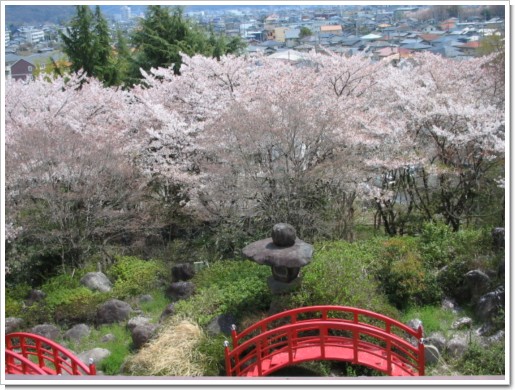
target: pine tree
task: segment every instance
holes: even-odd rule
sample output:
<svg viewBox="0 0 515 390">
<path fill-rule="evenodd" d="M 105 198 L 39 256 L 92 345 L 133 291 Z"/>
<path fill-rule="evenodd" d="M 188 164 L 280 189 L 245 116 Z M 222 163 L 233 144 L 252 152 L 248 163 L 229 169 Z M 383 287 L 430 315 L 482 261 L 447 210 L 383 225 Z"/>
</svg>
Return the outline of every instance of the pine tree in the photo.
<svg viewBox="0 0 515 390">
<path fill-rule="evenodd" d="M 76 6 L 77 12 L 75 16 L 70 23 L 66 34 L 60 33 L 64 44 L 63 50 L 67 55 L 71 63 L 71 70 L 76 73 L 84 73 L 89 77 L 95 77 L 102 81 L 107 85 L 113 85 L 112 80 L 116 80 L 116 69 L 115 65 L 112 61 L 112 52 L 108 25 L 105 19 L 102 15 L 99 6 L 96 6 L 94 14 L 91 10 L 89 6 L 83 5 Z"/>
</svg>

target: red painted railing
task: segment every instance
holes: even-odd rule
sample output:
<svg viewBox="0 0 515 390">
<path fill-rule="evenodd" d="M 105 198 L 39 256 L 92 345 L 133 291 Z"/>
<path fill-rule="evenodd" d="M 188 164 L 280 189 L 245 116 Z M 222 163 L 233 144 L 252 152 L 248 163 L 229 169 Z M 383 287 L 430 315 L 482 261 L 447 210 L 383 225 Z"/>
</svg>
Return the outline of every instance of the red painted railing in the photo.
<svg viewBox="0 0 515 390">
<path fill-rule="evenodd" d="M 88 366 L 67 349 L 55 342 L 39 335 L 28 333 L 19 332 L 6 334 L 6 374 L 13 374 L 50 375 L 96 375 L 96 366 L 91 362 Z"/>
<path fill-rule="evenodd" d="M 315 306 L 295 309 L 276 314 L 258 322 L 238 334 L 234 328 L 232 332 L 232 351 L 227 342 L 225 350 L 226 370 L 228 376 L 265 376 L 286 366 L 310 360 L 341 360 L 364 365 L 393 376 L 413 375 L 424 376 L 424 347 L 422 341 L 423 331 L 422 326 L 416 331 L 400 322 L 380 314 L 357 308 L 338 306 Z"/>
</svg>

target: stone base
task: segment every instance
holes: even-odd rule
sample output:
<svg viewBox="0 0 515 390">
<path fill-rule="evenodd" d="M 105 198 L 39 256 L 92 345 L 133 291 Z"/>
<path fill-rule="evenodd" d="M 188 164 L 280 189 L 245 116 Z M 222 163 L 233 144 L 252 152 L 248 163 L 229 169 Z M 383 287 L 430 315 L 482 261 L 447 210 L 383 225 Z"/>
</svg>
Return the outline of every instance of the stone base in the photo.
<svg viewBox="0 0 515 390">
<path fill-rule="evenodd" d="M 302 277 L 299 277 L 288 283 L 282 282 L 277 280 L 272 276 L 267 278 L 267 283 L 273 295 L 279 295 L 289 293 L 293 291 L 299 287 L 301 283 Z"/>
</svg>

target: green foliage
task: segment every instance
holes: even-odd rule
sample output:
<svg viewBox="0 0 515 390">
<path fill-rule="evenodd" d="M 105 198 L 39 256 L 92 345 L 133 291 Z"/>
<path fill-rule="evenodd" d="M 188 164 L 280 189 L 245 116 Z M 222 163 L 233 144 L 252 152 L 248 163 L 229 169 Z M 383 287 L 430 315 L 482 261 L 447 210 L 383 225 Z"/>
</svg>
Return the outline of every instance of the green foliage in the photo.
<svg viewBox="0 0 515 390">
<path fill-rule="evenodd" d="M 20 316 L 22 312 L 23 304 L 21 300 L 18 300 L 12 297 L 13 296 L 6 295 L 5 300 L 5 314 L 6 318 L 9 317 L 18 317 Z"/>
<path fill-rule="evenodd" d="M 100 12 L 98 5 L 93 13 L 88 5 L 78 5 L 76 8 L 76 14 L 67 30 L 67 34 L 61 33 L 61 37 L 63 42 L 63 50 L 67 55 L 72 64 L 72 71 L 77 72 L 82 71 L 90 77 L 94 76 L 111 86 L 110 80 L 113 76 L 111 74 L 117 70 L 111 65 L 111 46 L 107 22 Z"/>
<path fill-rule="evenodd" d="M 118 256 L 114 265 L 108 270 L 107 275 L 114 281 L 113 294 L 117 297 L 121 299 L 146 293 L 159 285 L 162 279 L 166 277 L 167 273 L 163 264 L 155 260 L 145 260 L 129 256 Z"/>
<path fill-rule="evenodd" d="M 132 41 L 138 53 L 135 62 L 133 77 L 140 78 L 139 67 L 147 71 L 152 68 L 173 66 L 175 74 L 180 74 L 180 69 L 182 62 L 181 52 L 189 55 L 200 54 L 217 58 L 228 53 L 238 54 L 245 45 L 240 38 L 231 38 L 227 43 L 223 36 L 217 37 L 213 35 L 209 36 L 191 21 L 183 16 L 184 11 L 182 7 L 170 7 L 158 5 L 149 5 L 147 9 L 145 18 L 140 21 L 139 27 L 135 31 L 132 37 Z"/>
<path fill-rule="evenodd" d="M 411 307 L 405 312 L 403 314 L 401 321 L 405 323 L 414 318 L 417 318 L 421 320 L 423 324 L 424 334 L 427 335 L 434 332 L 440 332 L 444 333 L 450 329 L 451 329 L 452 324 L 456 319 L 456 315 L 450 310 L 446 310 L 439 306 L 424 306 L 422 307 Z"/>
<path fill-rule="evenodd" d="M 473 341 L 463 356 L 455 365 L 456 367 L 462 375 L 505 375 L 505 341 L 504 339 L 489 345 L 487 348 Z"/>
<path fill-rule="evenodd" d="M 291 295 L 290 307 L 318 305 L 341 305 L 359 307 L 395 317 L 397 313 L 378 291 L 378 285 L 370 273 L 370 268 L 375 259 L 374 247 L 370 249 L 362 243 L 332 242 L 325 242 L 317 245 L 316 244 L 314 257 L 311 263 L 302 269 L 302 283 L 299 290 Z"/>
<path fill-rule="evenodd" d="M 51 313 L 54 321 L 63 324 L 69 324 L 81 322 L 93 322 L 96 312 L 96 307 L 110 297 L 109 293 L 104 293 L 94 292 L 83 286 L 77 287 L 65 287 L 48 291 L 47 296 L 44 301 L 46 309 Z"/>
<path fill-rule="evenodd" d="M 225 375 L 225 358 L 223 344 L 226 339 L 225 335 L 219 335 L 214 337 L 204 337 L 198 346 L 199 351 L 205 358 L 203 363 L 205 368 L 204 375 L 207 376 L 221 376 Z"/>
<path fill-rule="evenodd" d="M 436 274 L 427 271 L 424 265 L 415 239 L 407 237 L 395 237 L 384 242 L 379 259 L 379 264 L 374 270 L 376 277 L 379 281 L 382 289 L 388 298 L 390 302 L 400 309 L 404 309 L 411 305 L 431 304 L 437 302 L 441 297 L 441 293 L 437 285 Z"/>
<path fill-rule="evenodd" d="M 241 261 L 237 260 L 231 261 L 226 260 L 217 262 L 196 274 L 193 280 L 197 290 L 196 294 L 188 300 L 180 300 L 175 306 L 177 313 L 185 314 L 192 318 L 202 326 L 208 324 L 211 319 L 220 314 L 231 314 L 239 318 L 258 310 L 266 310 L 271 302 L 270 292 L 266 282 L 267 277 L 271 275 L 270 268 L 247 260 Z"/>
</svg>

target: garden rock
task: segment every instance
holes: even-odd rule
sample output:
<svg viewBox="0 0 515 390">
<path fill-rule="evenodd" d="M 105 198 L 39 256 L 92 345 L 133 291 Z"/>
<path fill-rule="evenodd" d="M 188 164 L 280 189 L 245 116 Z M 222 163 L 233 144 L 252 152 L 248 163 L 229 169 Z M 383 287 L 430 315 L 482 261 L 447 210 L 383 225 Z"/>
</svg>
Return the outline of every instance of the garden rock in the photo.
<svg viewBox="0 0 515 390">
<path fill-rule="evenodd" d="M 195 270 L 192 264 L 188 263 L 180 263 L 172 266 L 172 281 L 175 282 L 182 281 L 186 281 L 192 279 L 195 274 Z"/>
<path fill-rule="evenodd" d="M 31 305 L 36 302 L 42 301 L 46 296 L 46 295 L 43 291 L 35 289 L 34 289 L 30 291 L 27 297 L 26 303 L 29 305 Z"/>
<path fill-rule="evenodd" d="M 428 337 L 424 338 L 424 343 L 427 347 L 427 345 L 431 345 L 435 347 L 440 351 L 444 352 L 446 345 L 446 340 L 444 336 L 440 333 L 436 332 L 435 333 L 431 333 Z"/>
<path fill-rule="evenodd" d="M 455 321 L 452 325 L 452 329 L 462 330 L 463 329 L 470 329 L 472 325 L 472 319 L 468 317 L 462 317 Z"/>
<path fill-rule="evenodd" d="M 139 298 L 139 302 L 142 303 L 149 302 L 153 301 L 153 299 L 152 295 L 148 294 L 144 294 L 146 295 L 141 295 Z"/>
<path fill-rule="evenodd" d="M 490 278 L 487 274 L 480 270 L 473 270 L 466 273 L 464 277 L 465 283 L 469 291 L 472 302 L 476 302 L 483 294 L 487 292 L 490 284 Z"/>
<path fill-rule="evenodd" d="M 478 318 L 482 321 L 487 322 L 491 322 L 495 316 L 499 314 L 500 310 L 505 307 L 505 295 L 504 286 L 500 286 L 499 288 L 486 294 L 480 298 L 476 306 L 475 312 Z"/>
<path fill-rule="evenodd" d="M 505 247 L 505 229 L 501 227 L 495 227 L 497 228 L 493 228 L 491 233 L 492 235 L 493 245 L 494 249 L 503 251 Z"/>
<path fill-rule="evenodd" d="M 111 355 L 111 353 L 109 350 L 101 348 L 93 348 L 92 350 L 86 351 L 81 353 L 77 355 L 78 358 L 88 366 L 91 362 L 95 364 L 96 367 L 98 367 L 100 362 L 104 359 Z"/>
<path fill-rule="evenodd" d="M 167 318 L 171 316 L 175 313 L 175 304 L 173 303 L 171 303 L 167 305 L 161 314 L 159 320 L 159 322 L 161 322 Z"/>
<path fill-rule="evenodd" d="M 107 292 L 111 291 L 112 287 L 112 283 L 109 280 L 106 275 L 101 272 L 90 272 L 80 279 L 80 283 L 92 291 Z"/>
<path fill-rule="evenodd" d="M 96 320 L 97 324 L 106 324 L 115 323 L 127 320 L 132 310 L 131 306 L 127 303 L 123 301 L 115 299 L 111 299 L 103 304 L 97 309 Z"/>
<path fill-rule="evenodd" d="M 442 305 L 441 305 L 443 309 L 451 311 L 456 314 L 460 312 L 462 310 L 454 299 L 447 297 L 446 297 L 442 299 Z"/>
<path fill-rule="evenodd" d="M 102 343 L 105 343 L 110 342 L 115 340 L 116 338 L 113 334 L 109 333 L 109 334 L 104 335 L 101 340 Z"/>
<path fill-rule="evenodd" d="M 20 331 L 24 323 L 24 320 L 20 318 L 14 317 L 7 317 L 5 321 L 5 333 L 7 334 L 12 333 L 18 331 Z"/>
<path fill-rule="evenodd" d="M 491 336 L 487 338 L 486 339 L 486 343 L 489 344 L 496 343 L 502 341 L 505 337 L 505 331 L 503 330 L 499 330 L 498 332 Z"/>
<path fill-rule="evenodd" d="M 133 344 L 136 349 L 140 348 L 146 343 L 150 340 L 157 330 L 158 326 L 154 324 L 147 323 L 145 324 L 138 325 L 132 329 L 131 334 Z"/>
<path fill-rule="evenodd" d="M 132 330 L 136 327 L 140 325 L 144 325 L 149 323 L 150 319 L 146 317 L 140 316 L 130 318 L 127 324 L 127 329 L 132 332 Z"/>
<path fill-rule="evenodd" d="M 441 356 L 438 348 L 433 345 L 425 345 L 424 349 L 425 363 L 428 364 L 436 364 L 440 360 L 440 356 Z"/>
<path fill-rule="evenodd" d="M 187 299 L 192 296 L 195 290 L 195 285 L 191 282 L 179 281 L 181 282 L 176 282 L 172 283 L 165 293 L 165 296 L 170 299 L 175 301 L 183 299 Z"/>
<path fill-rule="evenodd" d="M 33 333 L 55 341 L 59 338 L 61 333 L 60 329 L 56 326 L 52 324 L 40 324 L 42 325 L 37 325 L 33 327 L 30 331 L 30 333 Z"/>
<path fill-rule="evenodd" d="M 231 314 L 222 314 L 217 316 L 208 324 L 207 328 L 207 332 L 213 335 L 218 335 L 222 333 L 226 335 L 231 335 L 231 328 L 233 324 L 236 324 L 236 318 Z"/>
<path fill-rule="evenodd" d="M 462 337 L 456 336 L 447 343 L 447 351 L 449 355 L 455 358 L 460 358 L 464 355 L 468 348 L 468 344 L 466 340 Z"/>
<path fill-rule="evenodd" d="M 83 338 L 88 336 L 90 333 L 90 328 L 85 324 L 77 324 L 71 328 L 64 334 L 64 338 L 78 342 Z"/>
</svg>

